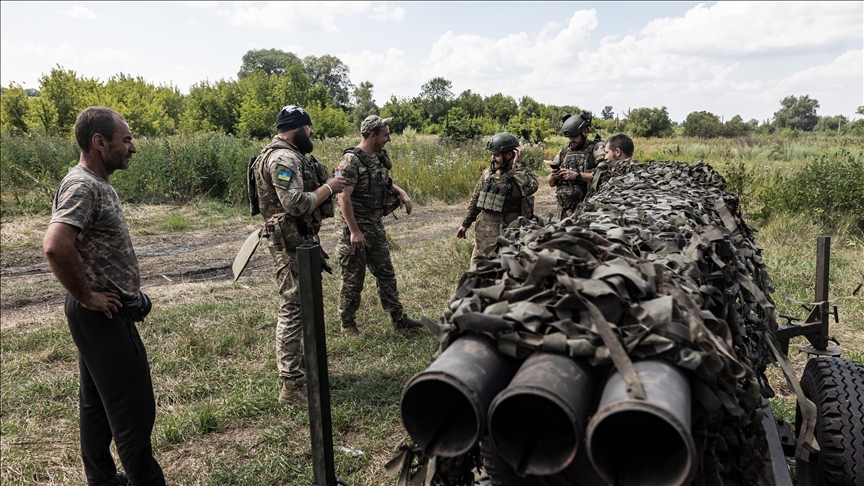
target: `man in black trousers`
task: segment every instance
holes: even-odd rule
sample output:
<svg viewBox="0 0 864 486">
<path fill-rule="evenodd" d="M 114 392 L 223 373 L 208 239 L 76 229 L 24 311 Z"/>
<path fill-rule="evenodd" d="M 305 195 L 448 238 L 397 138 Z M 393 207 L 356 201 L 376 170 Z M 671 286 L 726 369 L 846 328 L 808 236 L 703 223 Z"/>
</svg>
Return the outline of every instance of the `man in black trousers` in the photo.
<svg viewBox="0 0 864 486">
<path fill-rule="evenodd" d="M 79 404 L 81 452 L 88 485 L 165 485 L 162 469 L 153 457 L 150 437 L 155 419 L 155 402 L 146 351 L 135 326 L 150 310 L 150 301 L 140 290 L 140 271 L 118 195 L 108 180 L 113 171 L 127 169 L 132 155 L 136 152 L 130 129 L 123 117 L 108 108 L 92 107 L 80 112 L 75 124 L 75 135 L 81 150 L 79 164 L 71 169 L 61 183 L 53 203 L 53 214 L 42 244 L 46 258 L 55 276 L 67 291 L 65 312 L 72 337 L 78 349 L 80 376 Z M 125 472 L 117 471 L 109 449 L 113 437 Z"/>
</svg>

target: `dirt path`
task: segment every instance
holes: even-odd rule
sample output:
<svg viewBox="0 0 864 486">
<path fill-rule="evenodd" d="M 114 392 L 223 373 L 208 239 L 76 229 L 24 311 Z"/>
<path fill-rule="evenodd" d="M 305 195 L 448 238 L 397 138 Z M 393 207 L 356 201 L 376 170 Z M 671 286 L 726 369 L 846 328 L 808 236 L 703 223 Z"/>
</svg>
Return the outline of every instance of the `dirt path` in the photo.
<svg viewBox="0 0 864 486">
<path fill-rule="evenodd" d="M 179 285 L 190 282 L 209 280 L 228 280 L 233 278 L 231 264 L 243 241 L 257 226 L 246 222 L 218 230 L 198 230 L 156 235 L 137 235 L 132 238 L 141 269 L 142 287 L 146 291 L 148 287 Z M 25 249 L 7 249 L 2 253 L 0 273 L 2 328 L 15 327 L 20 320 L 31 317 L 33 312 L 62 304 L 65 293 L 51 273 L 41 251 L 41 238 L 46 222 L 41 219 L 22 218 L 2 223 L 3 242 L 26 241 L 30 243 Z M 466 202 L 453 205 L 435 204 L 415 207 L 410 217 L 402 210 L 397 211 L 397 218 L 388 217 L 384 220 L 390 235 L 399 245 L 408 245 L 420 241 L 452 237 L 464 216 Z M 267 251 L 258 250 L 244 273 L 244 277 L 260 277 L 272 274 L 271 260 Z M 550 217 L 555 207 L 554 192 L 541 180 L 541 187 L 536 196 L 535 213 L 546 218 Z M 334 227 L 331 222 L 321 233 L 322 247 L 329 253 L 334 252 L 337 242 Z"/>
</svg>

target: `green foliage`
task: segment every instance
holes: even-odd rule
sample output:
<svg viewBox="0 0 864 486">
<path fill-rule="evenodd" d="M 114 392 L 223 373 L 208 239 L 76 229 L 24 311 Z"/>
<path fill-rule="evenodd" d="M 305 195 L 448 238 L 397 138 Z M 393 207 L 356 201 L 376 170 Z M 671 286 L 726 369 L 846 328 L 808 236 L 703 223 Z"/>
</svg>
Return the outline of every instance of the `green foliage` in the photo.
<svg viewBox="0 0 864 486">
<path fill-rule="evenodd" d="M 753 131 L 754 127 L 753 122 L 756 120 L 751 120 L 751 122 L 744 122 L 740 115 L 736 115 L 724 124 L 724 134 L 729 137 L 736 137 L 745 136 L 749 134 Z"/>
<path fill-rule="evenodd" d="M 518 106 L 516 102 L 512 97 L 503 95 L 499 92 L 485 99 L 484 115 L 496 121 L 500 124 L 506 124 L 511 118 L 517 114 L 518 110 Z"/>
<path fill-rule="evenodd" d="M 437 124 L 442 117 L 449 111 L 454 96 L 452 92 L 452 82 L 441 77 L 436 77 L 427 82 L 422 85 L 419 97 L 419 103 L 423 110 L 424 115 L 434 124 Z"/>
<path fill-rule="evenodd" d="M 783 128 L 787 127 L 804 131 L 812 131 L 818 121 L 816 110 L 819 106 L 818 100 L 812 99 L 808 95 L 804 95 L 799 98 L 792 96 L 788 96 L 781 101 L 781 109 L 773 115 L 775 123 L 778 128 Z"/>
<path fill-rule="evenodd" d="M 185 98 L 185 109 L 180 118 L 180 133 L 188 134 L 218 131 L 225 133 L 234 133 L 239 117 L 239 109 L 242 94 L 239 83 L 231 81 L 220 80 L 212 84 L 206 80 L 192 86 L 189 93 Z"/>
<path fill-rule="evenodd" d="M 398 99 L 394 95 L 385 103 L 381 110 L 380 116 L 393 118 L 390 125 L 391 132 L 396 133 L 402 133 L 406 127 L 412 127 L 416 130 L 424 129 L 425 125 L 423 116 L 422 107 L 408 99 Z"/>
<path fill-rule="evenodd" d="M 532 116 L 529 118 L 520 113 L 510 118 L 510 120 L 507 126 L 507 130 L 523 140 L 533 143 L 539 143 L 544 141 L 547 137 L 553 133 L 548 119 Z"/>
<path fill-rule="evenodd" d="M 763 197 L 763 216 L 767 216 L 771 213 L 806 213 L 829 224 L 839 216 L 847 214 L 857 214 L 860 221 L 864 221 L 864 157 L 860 151 L 854 154 L 847 149 L 842 148 L 830 153 L 822 154 L 806 162 L 801 168 L 775 174 L 774 178 L 770 181 Z"/>
<path fill-rule="evenodd" d="M 349 77 L 350 69 L 336 57 L 331 55 L 325 55 L 320 57 L 308 56 L 303 59 L 303 66 L 306 74 L 313 85 L 319 84 L 325 87 L 329 97 L 329 101 L 335 106 L 347 112 L 350 104 L 350 95 L 355 88 Z"/>
<path fill-rule="evenodd" d="M 179 120 L 177 116 L 180 110 L 177 105 L 182 106 L 182 99 L 178 89 L 172 86 L 156 88 L 152 83 L 148 83 L 141 77 L 134 78 L 122 73 L 109 79 L 102 88 L 96 91 L 97 104 L 109 107 L 123 115 L 135 136 L 150 136 L 167 135 L 175 133 Z M 175 116 L 169 115 L 168 109 L 172 110 Z"/>
<path fill-rule="evenodd" d="M 723 131 L 723 126 L 720 121 L 718 116 L 706 111 L 700 111 L 698 112 L 693 112 L 688 115 L 683 123 L 684 129 L 684 134 L 688 136 L 706 138 L 712 138 L 720 136 Z"/>
<path fill-rule="evenodd" d="M 613 107 L 608 105 L 604 107 L 604 108 L 601 112 L 601 116 L 603 120 L 612 120 L 614 117 L 614 113 L 612 110 Z"/>
<path fill-rule="evenodd" d="M 442 123 L 442 135 L 456 141 L 464 141 L 475 137 L 481 133 L 478 125 L 461 107 L 455 106 L 449 110 Z"/>
<path fill-rule="evenodd" d="M 328 105 L 324 107 L 318 100 L 309 104 L 305 107 L 313 121 L 314 137 L 320 139 L 332 137 L 342 137 L 348 135 L 352 132 L 352 124 L 347 114 L 343 111 L 339 109 Z"/>
<path fill-rule="evenodd" d="M 673 135 L 673 126 L 665 106 L 659 109 L 655 108 L 638 108 L 631 111 L 629 117 L 626 121 L 624 130 L 634 136 L 643 137 L 668 137 Z"/>
<path fill-rule="evenodd" d="M 484 99 L 482 95 L 473 92 L 469 89 L 462 92 L 454 101 L 453 105 L 460 108 L 469 116 L 473 118 L 477 118 L 483 115 L 485 106 L 484 105 Z"/>
<path fill-rule="evenodd" d="M 274 75 L 278 76 L 284 73 L 287 68 L 292 66 L 301 65 L 303 64 L 295 54 L 277 49 L 255 49 L 246 52 L 242 59 L 242 64 L 238 75 L 238 79 L 243 79 L 247 77 L 255 71 L 261 71 L 269 76 Z"/>
<path fill-rule="evenodd" d="M 353 94 L 355 106 L 352 108 L 350 116 L 351 122 L 356 130 L 359 130 L 363 120 L 370 115 L 378 115 L 380 111 L 379 107 L 374 103 L 373 96 L 373 89 L 374 85 L 368 81 L 364 81 L 355 89 Z"/>
<path fill-rule="evenodd" d="M 10 83 L 8 88 L 4 89 L 0 101 L 0 129 L 7 131 L 25 133 L 29 131 L 28 121 L 30 108 L 28 95 L 20 85 L 14 83 Z"/>
</svg>

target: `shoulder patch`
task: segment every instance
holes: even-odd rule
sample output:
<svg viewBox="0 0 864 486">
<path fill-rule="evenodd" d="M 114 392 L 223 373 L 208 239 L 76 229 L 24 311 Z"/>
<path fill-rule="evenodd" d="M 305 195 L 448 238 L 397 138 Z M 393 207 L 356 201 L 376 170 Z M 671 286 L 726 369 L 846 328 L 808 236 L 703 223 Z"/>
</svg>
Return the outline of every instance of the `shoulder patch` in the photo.
<svg viewBox="0 0 864 486">
<path fill-rule="evenodd" d="M 277 176 L 278 179 L 283 181 L 290 182 L 292 175 L 291 173 L 283 170 L 280 170 Z"/>
</svg>

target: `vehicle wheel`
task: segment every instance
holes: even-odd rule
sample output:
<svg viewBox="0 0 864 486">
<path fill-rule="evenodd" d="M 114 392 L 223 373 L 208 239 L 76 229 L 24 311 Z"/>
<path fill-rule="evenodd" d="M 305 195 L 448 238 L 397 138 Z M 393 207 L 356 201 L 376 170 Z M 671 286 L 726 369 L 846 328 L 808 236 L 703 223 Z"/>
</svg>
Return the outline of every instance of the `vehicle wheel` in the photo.
<svg viewBox="0 0 864 486">
<path fill-rule="evenodd" d="M 856 486 L 864 485 L 864 364 L 840 358 L 815 358 L 808 361 L 800 383 L 806 397 L 815 403 L 817 410 L 817 422 L 815 428 L 815 435 L 821 450 L 810 456 L 810 462 L 796 459 L 797 485 L 802 486 L 831 485 Z M 802 421 L 800 407 L 796 411 L 796 430 L 800 430 Z"/>
</svg>

